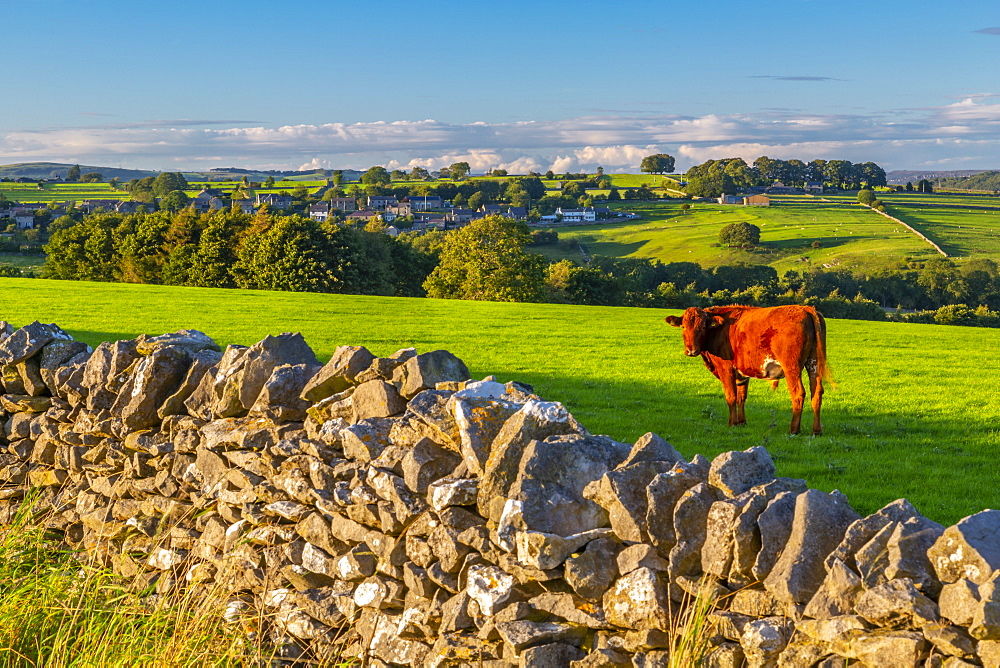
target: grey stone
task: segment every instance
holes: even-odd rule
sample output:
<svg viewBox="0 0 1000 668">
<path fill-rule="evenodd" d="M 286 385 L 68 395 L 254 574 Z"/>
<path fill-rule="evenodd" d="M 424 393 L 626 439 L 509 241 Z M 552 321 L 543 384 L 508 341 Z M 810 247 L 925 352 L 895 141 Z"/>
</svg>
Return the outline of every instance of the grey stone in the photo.
<svg viewBox="0 0 1000 668">
<path fill-rule="evenodd" d="M 621 650 L 612 648 L 600 648 L 594 650 L 582 659 L 574 661 L 570 664 L 571 668 L 634 668 L 634 665 L 629 654 Z"/>
<path fill-rule="evenodd" d="M 400 395 L 394 386 L 382 380 L 371 380 L 357 386 L 352 396 L 352 406 L 354 413 L 353 421 L 357 422 L 367 418 L 387 418 L 402 413 L 406 407 L 406 402 Z"/>
<path fill-rule="evenodd" d="M 774 478 L 775 469 L 773 461 L 766 449 L 760 446 L 755 446 L 743 451 L 733 451 L 720 454 L 712 461 L 708 481 L 715 487 L 723 491 L 726 496 L 735 497 L 749 490 L 753 487 L 766 483 Z"/>
<path fill-rule="evenodd" d="M 529 443 L 534 440 L 544 441 L 547 437 L 577 433 L 582 433 L 582 429 L 561 403 L 529 400 L 507 419 L 491 442 L 488 457 L 483 468 L 480 500 L 478 505 L 481 515 L 498 523 L 507 494 L 517 475 L 521 459 Z M 429 393 L 424 391 L 413 400 L 418 401 Z M 457 442 L 460 438 L 456 424 L 455 431 Z"/>
<path fill-rule="evenodd" d="M 827 566 L 835 559 L 840 559 L 848 568 L 856 569 L 854 555 L 880 531 L 887 525 L 896 522 L 904 522 L 919 515 L 918 511 L 905 499 L 899 499 L 888 504 L 878 511 L 866 517 L 853 522 L 848 528 L 841 543 L 831 553 L 827 559 Z"/>
<path fill-rule="evenodd" d="M 627 446 L 605 437 L 570 435 L 549 437 L 544 441 L 532 441 L 526 448 L 521 460 L 518 473 L 508 493 L 508 500 L 521 503 L 522 529 L 567 536 L 607 526 L 607 513 L 595 503 L 583 497 L 583 489 L 619 463 L 627 454 Z"/>
<path fill-rule="evenodd" d="M 865 666 L 879 666 L 879 668 L 910 668 L 919 664 L 926 652 L 928 643 L 919 632 L 901 631 L 888 631 L 883 633 L 862 635 L 852 640 L 850 647 L 851 657 L 859 659 Z"/>
<path fill-rule="evenodd" d="M 705 483 L 699 483 L 682 493 L 673 512 L 675 543 L 669 554 L 669 573 L 672 580 L 684 575 L 697 576 L 701 575 L 701 552 L 705 542 L 707 520 L 712 504 L 720 497 L 717 489 Z"/>
<path fill-rule="evenodd" d="M 603 607 L 608 621 L 615 626 L 632 629 L 668 629 L 670 622 L 668 612 L 670 608 L 670 599 L 667 586 L 660 578 L 658 572 L 647 568 L 640 568 L 619 578 L 603 597 Z"/>
<path fill-rule="evenodd" d="M 500 610 L 513 592 L 516 583 L 513 576 L 496 566 L 487 564 L 469 566 L 466 577 L 468 594 L 478 605 L 483 615 L 491 616 Z"/>
<path fill-rule="evenodd" d="M 299 333 L 284 333 L 277 336 L 268 336 L 248 348 L 243 358 L 243 367 L 231 380 L 223 392 L 233 391 L 238 397 L 242 410 L 242 414 L 246 414 L 253 406 L 265 384 L 271 376 L 275 368 L 284 365 L 302 365 L 320 366 L 315 354 Z"/>
<path fill-rule="evenodd" d="M 288 364 L 275 367 L 268 379 L 264 383 L 256 400 L 248 412 L 251 417 L 264 417 L 277 422 L 304 421 L 307 416 L 308 403 L 299 397 L 305 384 L 319 369 L 319 365 L 299 364 Z"/>
<path fill-rule="evenodd" d="M 860 576 L 866 588 L 871 588 L 887 581 L 885 570 L 888 565 L 888 543 L 893 531 L 899 525 L 896 523 L 889 523 L 884 526 L 865 544 L 853 555 L 856 569 Z"/>
<path fill-rule="evenodd" d="M 15 366 L 19 375 L 20 375 L 25 394 L 32 396 L 41 396 L 49 394 L 49 390 L 42 377 L 40 369 L 38 355 L 18 362 Z"/>
<path fill-rule="evenodd" d="M 626 467 L 643 462 L 665 462 L 671 465 L 684 460 L 683 456 L 678 452 L 666 441 L 656 434 L 649 432 L 640 437 L 633 445 L 632 450 L 620 466 Z"/>
<path fill-rule="evenodd" d="M 611 628 L 605 616 L 601 605 L 583 599 L 571 593 L 557 592 L 545 592 L 530 599 L 529 603 L 533 608 L 555 616 L 567 622 L 593 629 Z"/>
<path fill-rule="evenodd" d="M 678 502 L 685 492 L 698 484 L 707 482 L 709 467 L 709 462 L 699 455 L 690 462 L 678 461 L 670 471 L 654 477 L 647 487 L 647 505 L 646 529 L 650 541 L 662 555 L 668 556 L 677 541 L 674 529 L 674 511 Z"/>
<path fill-rule="evenodd" d="M 941 584 L 927 555 L 929 548 L 943 535 L 944 527 L 937 523 L 918 515 L 897 525 L 887 542 L 888 558 L 885 574 L 888 579 L 907 578 L 914 582 L 918 590 L 933 598 L 937 596 L 941 588 Z"/>
<path fill-rule="evenodd" d="M 985 510 L 965 518 L 957 524 L 946 529 L 943 534 L 928 551 L 928 555 L 940 581 L 944 583 L 953 583 L 962 578 L 968 579 L 978 584 L 984 584 L 1000 566 L 1000 510 Z"/>
<path fill-rule="evenodd" d="M 589 485 L 584 491 L 584 496 L 594 501 L 607 511 L 612 529 L 617 537 L 624 541 L 635 542 L 645 542 L 650 539 L 646 529 L 646 520 L 648 509 L 647 487 L 657 475 L 670 471 L 675 462 L 651 461 L 640 461 L 626 466 L 621 466 L 607 473 L 598 481 Z"/>
<path fill-rule="evenodd" d="M 979 585 L 963 578 L 955 582 L 943 586 L 940 592 L 938 601 L 941 615 L 955 624 L 962 626 L 970 626 L 980 605 L 980 598 Z"/>
<path fill-rule="evenodd" d="M 777 617 L 769 617 L 749 622 L 746 626 L 740 640 L 748 665 L 752 668 L 774 665 L 778 656 L 785 648 L 790 638 L 793 626 L 788 619 Z"/>
<path fill-rule="evenodd" d="M 560 642 L 554 642 L 532 647 L 525 650 L 521 656 L 521 661 L 520 665 L 524 668 L 555 668 L 568 667 L 571 663 L 584 657 L 586 653 L 576 646 Z"/>
<path fill-rule="evenodd" d="M 454 381 L 464 381 L 470 378 L 469 370 L 462 361 L 450 352 L 442 350 L 439 350 L 413 356 L 408 359 L 393 372 L 393 383 L 399 385 L 400 392 L 404 397 L 412 398 L 424 390 L 435 389 L 436 383 Z"/>
<path fill-rule="evenodd" d="M 475 478 L 443 478 L 430 483 L 427 487 L 427 497 L 432 510 L 440 511 L 447 507 L 456 506 L 468 506 L 476 504 L 479 496 L 480 480 Z M 406 475 L 406 462 L 404 458 L 404 478 Z"/>
<path fill-rule="evenodd" d="M 185 377 L 175 392 L 166 399 L 158 409 L 158 416 L 162 419 L 170 415 L 184 415 L 187 411 L 185 403 L 195 392 L 201 384 L 203 379 L 208 372 L 216 367 L 221 360 L 222 356 L 219 352 L 206 350 L 191 354 L 190 360 L 191 362 Z M 198 414 L 203 415 L 207 412 L 203 410 L 197 410 Z M 211 386 L 207 384 L 206 389 Z"/>
<path fill-rule="evenodd" d="M 617 563 L 619 572 L 624 575 L 640 568 L 648 568 L 655 571 L 668 571 L 668 562 L 658 555 L 652 546 L 641 544 L 637 544 L 626 547 L 617 555 Z"/>
<path fill-rule="evenodd" d="M 823 619 L 850 614 L 853 610 L 862 592 L 862 583 L 859 577 L 840 560 L 836 558 L 828 567 L 827 573 L 820 587 L 806 606 L 804 613 L 808 618 Z"/>
<path fill-rule="evenodd" d="M 519 410 L 519 404 L 501 399 L 477 396 L 467 396 L 461 391 L 455 393 L 449 400 L 449 405 L 458 428 L 460 443 L 460 451 L 469 470 L 472 474 L 482 477 L 491 451 L 493 440 L 499 433 L 507 419 Z"/>
<path fill-rule="evenodd" d="M 911 624 L 916 627 L 938 621 L 939 613 L 937 604 L 919 592 L 910 580 L 902 579 L 888 581 L 864 592 L 855 607 L 856 612 L 870 622 L 878 626 L 890 626 L 898 624 Z"/>
<path fill-rule="evenodd" d="M 54 324 L 45 324 L 35 321 L 30 324 L 22 327 L 0 340 L 0 366 L 14 365 L 37 354 L 48 344 L 53 341 L 71 341 L 72 337 Z"/>
<path fill-rule="evenodd" d="M 577 646 L 581 644 L 585 638 L 587 631 L 583 628 L 569 624 L 553 622 L 534 622 L 527 620 L 516 620 L 518 621 L 502 622 L 496 624 L 496 629 L 505 643 L 517 654 L 529 648 L 553 642 L 561 642 Z"/>
<path fill-rule="evenodd" d="M 950 656 L 966 659 L 976 658 L 976 641 L 972 639 L 966 629 L 953 625 L 943 623 L 923 624 L 921 631 L 926 639 L 940 651 Z"/>
<path fill-rule="evenodd" d="M 190 414 L 205 419 L 211 419 L 217 417 L 233 417 L 243 415 L 244 411 L 240 397 L 240 383 L 249 347 L 234 345 L 228 345 L 224 352 L 223 356 L 211 377 L 211 386 L 202 388 L 207 382 L 208 374 L 185 404 Z M 205 412 L 198 411 L 204 401 L 211 405 Z"/>
<path fill-rule="evenodd" d="M 205 351 L 221 352 L 221 348 L 207 335 L 200 331 L 183 329 L 176 332 L 151 337 L 144 334 L 139 336 L 136 340 L 136 348 L 138 353 L 142 355 L 150 355 L 157 350 L 166 347 L 177 347 L 182 348 L 192 355 Z"/>
<path fill-rule="evenodd" d="M 589 600 L 599 600 L 608 590 L 619 575 L 616 558 L 623 548 L 620 542 L 606 538 L 600 538 L 589 543 L 582 553 L 569 557 L 565 563 L 565 578 L 567 582 L 578 595 Z"/>
<path fill-rule="evenodd" d="M 772 570 L 791 533 L 791 529 L 794 516 L 796 494 L 791 492 L 781 492 L 772 499 L 757 518 L 757 524 L 760 534 L 761 547 L 752 567 L 752 576 L 759 581 L 763 581 Z"/>
<path fill-rule="evenodd" d="M 316 402 L 343 391 L 354 385 L 356 376 L 368 368 L 375 358 L 373 354 L 362 346 L 339 346 L 329 361 L 307 384 L 303 389 L 301 398 L 311 402 Z"/>
<path fill-rule="evenodd" d="M 55 380 L 55 374 L 59 368 L 82 353 L 89 353 L 91 348 L 82 342 L 57 340 L 49 343 L 42 350 L 38 358 L 40 372 L 43 380 L 53 395 L 58 395 L 58 389 Z"/>
<path fill-rule="evenodd" d="M 612 532 L 608 529 L 601 528 L 579 533 L 564 537 L 548 533 L 531 531 L 518 531 L 515 540 L 518 561 L 523 565 L 543 570 L 548 570 L 558 567 L 572 554 L 591 541 L 596 539 L 609 537 Z"/>
<path fill-rule="evenodd" d="M 371 418 L 349 426 L 339 432 L 345 457 L 351 460 L 361 463 L 367 463 L 379 456 L 384 449 L 390 445 L 389 433 L 392 425 L 391 420 L 383 418 Z"/>
<path fill-rule="evenodd" d="M 1000 578 L 1000 571 L 996 571 L 988 581 L 979 587 L 979 604 L 975 609 L 972 621 L 969 627 L 970 635 L 979 640 L 1000 640 L 1000 587 L 997 582 Z"/>
<path fill-rule="evenodd" d="M 424 438 L 417 442 L 413 447 L 408 449 L 402 461 L 402 470 L 403 478 L 408 488 L 416 493 L 425 494 L 431 485 L 454 471 L 462 460 L 458 454 L 451 450 L 445 449 L 428 438 Z M 443 509 L 447 505 L 454 504 L 445 501 L 445 496 L 439 496 L 439 503 L 444 504 L 435 510 Z M 445 486 L 437 485 L 434 490 L 443 490 L 438 495 L 443 495 Z M 466 505 L 475 501 L 475 497 L 463 503 L 454 505 Z M 433 494 L 428 497 L 433 505 Z M 449 495 L 448 499 L 454 499 L 454 495 Z M 451 481 L 453 485 L 457 481 Z"/>
<path fill-rule="evenodd" d="M 460 449 L 460 437 L 457 425 L 448 403 L 453 391 L 433 390 L 424 390 L 411 399 L 406 408 L 431 430 L 433 441 L 457 451 Z"/>
<path fill-rule="evenodd" d="M 848 526 L 860 516 L 849 506 L 846 498 L 838 492 L 826 494 L 817 490 L 809 490 L 797 496 L 791 534 L 776 564 L 764 582 L 766 588 L 781 600 L 789 604 L 806 604 L 819 588 L 825 576 L 824 562 L 829 553 L 840 543 Z"/>
<path fill-rule="evenodd" d="M 139 357 L 134 339 L 127 341 L 105 342 L 99 345 L 89 357 L 80 383 L 86 396 L 86 407 L 90 410 L 109 409 L 115 401 L 116 395 L 105 387 L 107 380 L 119 375 Z"/>
<path fill-rule="evenodd" d="M 133 430 L 149 428 L 159 424 L 161 420 L 158 414 L 158 409 L 176 390 L 183 381 L 191 362 L 189 354 L 182 348 L 162 347 L 156 349 L 148 356 L 141 358 L 137 363 L 132 374 L 124 386 L 112 408 L 112 412 L 120 416 L 126 427 Z"/>
</svg>

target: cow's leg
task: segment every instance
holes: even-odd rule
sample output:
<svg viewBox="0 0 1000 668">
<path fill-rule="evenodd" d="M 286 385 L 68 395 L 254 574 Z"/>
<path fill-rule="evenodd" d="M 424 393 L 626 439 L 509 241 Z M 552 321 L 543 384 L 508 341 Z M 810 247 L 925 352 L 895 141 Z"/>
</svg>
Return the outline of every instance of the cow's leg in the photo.
<svg viewBox="0 0 1000 668">
<path fill-rule="evenodd" d="M 804 404 L 805 394 L 801 376 L 801 368 L 796 367 L 794 369 L 786 367 L 785 370 L 786 376 L 786 380 L 791 398 L 792 410 L 792 417 L 789 434 L 798 434 L 800 430 L 801 416 Z"/>
<path fill-rule="evenodd" d="M 813 361 L 807 367 L 808 372 L 811 402 L 814 417 L 813 424 L 813 435 L 822 435 L 821 416 L 820 418 L 822 399 L 824 391 L 822 381 L 816 370 L 815 361 Z"/>
<path fill-rule="evenodd" d="M 729 426 L 741 424 L 739 421 L 739 411 L 737 391 L 737 386 L 734 379 L 731 374 L 720 374 L 720 381 L 722 382 L 724 394 L 729 410 Z"/>
<path fill-rule="evenodd" d="M 737 412 L 735 424 L 740 425 L 746 424 L 745 407 L 748 391 L 749 380 L 745 379 L 737 382 L 736 389 L 736 398 Z"/>
</svg>

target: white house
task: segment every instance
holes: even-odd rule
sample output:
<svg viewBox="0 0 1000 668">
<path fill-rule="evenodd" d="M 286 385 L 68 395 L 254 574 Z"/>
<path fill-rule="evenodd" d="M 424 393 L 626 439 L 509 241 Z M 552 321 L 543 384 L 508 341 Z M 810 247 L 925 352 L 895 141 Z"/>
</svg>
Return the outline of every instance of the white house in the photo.
<svg viewBox="0 0 1000 668">
<path fill-rule="evenodd" d="M 564 209 L 560 207 L 556 209 L 556 214 L 562 218 L 562 222 L 567 223 L 577 223 L 596 222 L 597 218 L 595 209 L 591 207 L 572 209 Z"/>
</svg>

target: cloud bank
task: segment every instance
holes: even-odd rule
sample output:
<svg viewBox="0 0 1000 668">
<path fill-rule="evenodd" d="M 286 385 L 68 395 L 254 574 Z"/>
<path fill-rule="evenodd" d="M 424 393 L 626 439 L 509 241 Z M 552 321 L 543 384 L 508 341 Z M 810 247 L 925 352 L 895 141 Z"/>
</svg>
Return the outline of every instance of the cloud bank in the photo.
<svg viewBox="0 0 1000 668">
<path fill-rule="evenodd" d="M 549 121 L 453 124 L 433 120 L 289 125 L 273 127 L 246 121 L 174 120 L 18 130 L 0 134 L 0 162 L 50 161 L 165 169 L 203 169 L 229 165 L 276 169 L 365 168 L 377 163 L 392 168 L 435 168 L 466 160 L 476 172 L 499 166 L 518 173 L 534 170 L 575 171 L 603 166 L 607 171 L 635 171 L 644 155 L 663 151 L 677 156 L 680 170 L 708 158 L 740 156 L 750 160 L 764 154 L 777 158 L 842 158 L 857 161 L 873 160 L 890 168 L 948 165 L 1000 166 L 1000 105 L 991 94 L 980 94 L 939 107 L 888 111 L 877 115 L 809 114 L 777 109 L 766 113 L 692 116 L 666 115 L 601 115 Z"/>
</svg>

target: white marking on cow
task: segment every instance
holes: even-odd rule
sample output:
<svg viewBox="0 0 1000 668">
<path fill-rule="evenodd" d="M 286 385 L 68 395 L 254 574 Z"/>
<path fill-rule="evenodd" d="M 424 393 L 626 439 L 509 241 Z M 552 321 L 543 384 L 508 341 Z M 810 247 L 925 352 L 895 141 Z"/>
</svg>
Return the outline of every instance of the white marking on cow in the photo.
<svg viewBox="0 0 1000 668">
<path fill-rule="evenodd" d="M 784 377 L 784 373 L 779 362 L 768 355 L 764 360 L 761 366 L 761 370 L 765 378 L 776 379 Z"/>
</svg>

